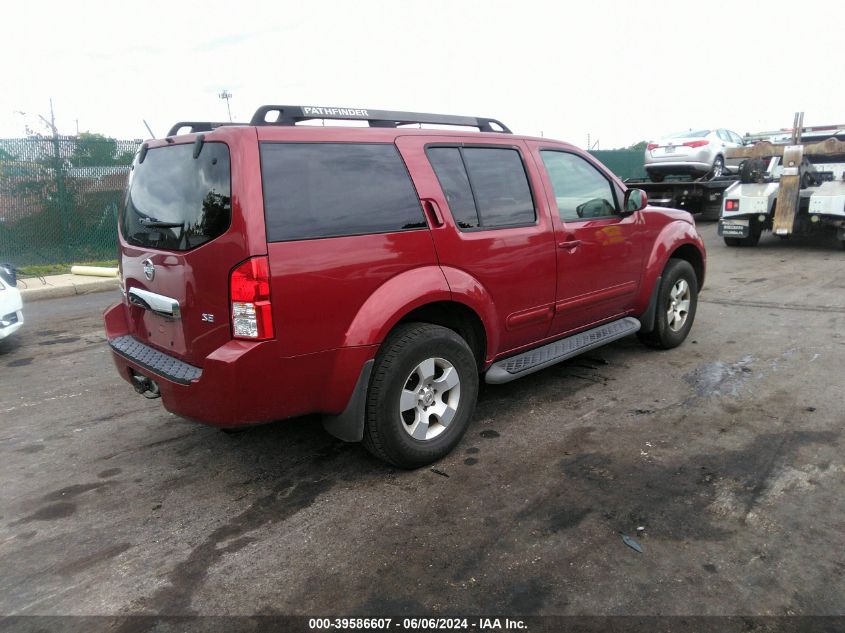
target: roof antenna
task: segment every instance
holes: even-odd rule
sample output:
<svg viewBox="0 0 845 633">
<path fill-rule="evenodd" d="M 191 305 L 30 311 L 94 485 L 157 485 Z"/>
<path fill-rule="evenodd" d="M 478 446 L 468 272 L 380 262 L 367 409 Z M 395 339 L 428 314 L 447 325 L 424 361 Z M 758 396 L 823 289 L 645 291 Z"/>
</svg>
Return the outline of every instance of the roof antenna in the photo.
<svg viewBox="0 0 845 633">
<path fill-rule="evenodd" d="M 145 126 L 151 137 L 151 138 L 155 139 L 157 135 L 155 135 L 146 121 L 147 120 L 142 119 L 143 122 Z"/>
</svg>

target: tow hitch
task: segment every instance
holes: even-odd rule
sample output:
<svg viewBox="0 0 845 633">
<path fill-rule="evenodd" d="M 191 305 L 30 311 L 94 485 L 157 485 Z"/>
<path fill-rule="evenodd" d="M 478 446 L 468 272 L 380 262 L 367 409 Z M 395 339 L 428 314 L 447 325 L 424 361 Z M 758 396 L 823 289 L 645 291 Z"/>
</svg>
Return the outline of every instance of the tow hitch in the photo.
<svg viewBox="0 0 845 633">
<path fill-rule="evenodd" d="M 157 383 L 153 380 L 136 372 L 131 371 L 132 383 L 134 389 L 138 393 L 149 399 L 159 398 L 161 394 Z"/>
</svg>

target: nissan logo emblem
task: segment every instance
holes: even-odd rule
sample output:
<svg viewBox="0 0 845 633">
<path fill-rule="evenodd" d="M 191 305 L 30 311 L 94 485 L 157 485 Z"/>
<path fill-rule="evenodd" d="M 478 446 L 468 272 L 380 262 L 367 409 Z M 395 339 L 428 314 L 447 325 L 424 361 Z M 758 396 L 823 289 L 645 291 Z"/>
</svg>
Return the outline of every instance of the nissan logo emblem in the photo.
<svg viewBox="0 0 845 633">
<path fill-rule="evenodd" d="M 144 275 L 148 281 L 153 281 L 155 274 L 155 267 L 152 261 L 148 258 L 142 262 L 143 270 Z"/>
</svg>

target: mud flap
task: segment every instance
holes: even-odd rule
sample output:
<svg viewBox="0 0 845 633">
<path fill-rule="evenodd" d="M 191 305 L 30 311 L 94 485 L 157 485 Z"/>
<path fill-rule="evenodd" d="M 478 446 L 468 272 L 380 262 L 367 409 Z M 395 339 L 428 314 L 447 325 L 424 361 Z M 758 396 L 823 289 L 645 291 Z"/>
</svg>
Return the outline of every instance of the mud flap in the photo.
<svg viewBox="0 0 845 633">
<path fill-rule="evenodd" d="M 649 333 L 654 331 L 657 302 L 659 290 L 662 279 L 662 275 L 659 275 L 656 280 L 653 289 L 646 311 L 639 317 L 641 325 L 639 332 L 643 333 Z"/>
<path fill-rule="evenodd" d="M 717 234 L 722 237 L 737 238 L 748 238 L 751 234 L 751 220 L 747 218 L 733 218 L 727 219 L 723 218 L 719 220 Z"/>
<path fill-rule="evenodd" d="M 374 364 L 374 358 L 364 364 L 349 401 L 344 411 L 337 415 L 323 415 L 323 427 L 328 433 L 341 440 L 348 442 L 360 442 L 363 437 L 365 421 L 367 391 L 370 377 Z"/>
</svg>

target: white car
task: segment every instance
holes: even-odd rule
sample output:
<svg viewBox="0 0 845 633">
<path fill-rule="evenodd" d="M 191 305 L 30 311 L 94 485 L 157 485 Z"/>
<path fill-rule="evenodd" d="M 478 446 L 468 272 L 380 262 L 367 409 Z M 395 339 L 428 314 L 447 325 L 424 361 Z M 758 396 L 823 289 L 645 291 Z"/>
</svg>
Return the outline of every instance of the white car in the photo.
<svg viewBox="0 0 845 633">
<path fill-rule="evenodd" d="M 656 141 L 649 142 L 645 151 L 645 170 L 653 182 L 661 182 L 666 175 L 675 174 L 692 175 L 696 177 L 707 175 L 712 178 L 722 176 L 730 167 L 733 172 L 737 170 L 742 159 L 726 159 L 726 149 L 743 146 L 743 140 L 737 133 L 724 129 L 702 129 L 682 132 L 668 136 Z"/>
<path fill-rule="evenodd" d="M 24 321 L 22 311 L 22 300 L 20 292 L 14 287 L 11 286 L 7 278 L 0 275 L 0 340 L 4 339 L 9 336 L 22 327 Z"/>
</svg>

